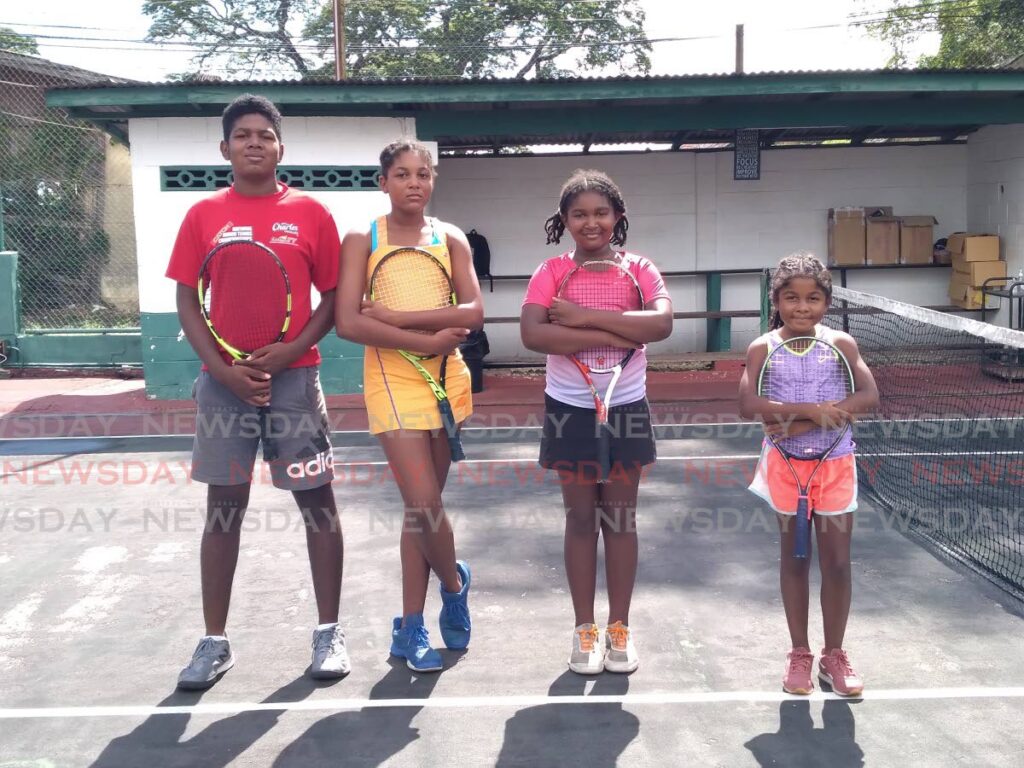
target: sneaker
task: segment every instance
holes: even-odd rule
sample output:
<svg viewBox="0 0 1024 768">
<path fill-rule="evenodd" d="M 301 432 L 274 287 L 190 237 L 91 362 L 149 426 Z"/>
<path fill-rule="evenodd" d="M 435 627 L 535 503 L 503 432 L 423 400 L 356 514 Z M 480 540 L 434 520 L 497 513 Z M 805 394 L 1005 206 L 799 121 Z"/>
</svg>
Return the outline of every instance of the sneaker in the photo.
<svg viewBox="0 0 1024 768">
<path fill-rule="evenodd" d="M 572 637 L 572 646 L 568 664 L 570 670 L 579 674 L 588 675 L 599 674 L 604 670 L 604 656 L 603 649 L 599 641 L 599 630 L 595 624 L 581 624 L 574 629 Z"/>
<path fill-rule="evenodd" d="M 858 674 L 854 671 L 845 651 L 838 648 L 830 650 L 822 649 L 819 665 L 819 678 L 824 682 L 830 685 L 835 693 L 841 696 L 860 696 L 863 691 L 863 683 Z"/>
<path fill-rule="evenodd" d="M 639 658 L 628 627 L 618 621 L 606 628 L 605 633 L 605 650 L 604 667 L 608 672 L 623 673 L 631 673 L 639 667 Z"/>
<path fill-rule="evenodd" d="M 312 645 L 313 649 L 310 676 L 317 679 L 334 679 L 343 677 L 351 671 L 351 667 L 346 645 L 345 634 L 338 623 L 331 627 L 314 630 L 312 638 Z"/>
<path fill-rule="evenodd" d="M 393 621 L 392 642 L 390 650 L 391 655 L 405 659 L 408 667 L 413 671 L 422 672 L 440 671 L 444 666 L 440 654 L 430 646 L 428 631 L 424 625 L 422 614 L 413 614 L 405 617 L 405 626 L 402 627 L 402 617 L 395 617 Z"/>
<path fill-rule="evenodd" d="M 181 670 L 177 683 L 178 688 L 184 690 L 204 690 L 215 684 L 219 678 L 233 666 L 235 661 L 229 642 L 226 638 L 222 639 L 216 639 L 208 636 L 201 639 L 194 652 L 189 664 Z"/>
<path fill-rule="evenodd" d="M 789 694 L 808 695 L 813 692 L 814 688 L 812 677 L 813 655 L 808 648 L 798 647 L 792 649 L 787 655 L 787 664 L 786 673 L 783 680 L 783 690 Z"/>
<path fill-rule="evenodd" d="M 450 593 L 444 590 L 443 584 L 439 585 L 442 602 L 442 606 L 439 617 L 440 633 L 447 649 L 460 650 L 467 648 L 470 640 L 471 624 L 468 606 L 468 592 L 470 587 L 471 577 L 470 569 L 466 561 L 457 561 L 456 566 L 462 581 L 462 588 L 460 592 Z"/>
</svg>

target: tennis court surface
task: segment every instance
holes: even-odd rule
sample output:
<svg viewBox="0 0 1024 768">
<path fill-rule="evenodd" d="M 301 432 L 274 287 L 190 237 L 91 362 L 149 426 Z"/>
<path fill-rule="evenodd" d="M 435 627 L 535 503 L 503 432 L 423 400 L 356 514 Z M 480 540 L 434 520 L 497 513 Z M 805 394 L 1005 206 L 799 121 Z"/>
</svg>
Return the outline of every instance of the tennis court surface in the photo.
<svg viewBox="0 0 1024 768">
<path fill-rule="evenodd" d="M 860 341 L 892 411 L 858 428 L 863 492 L 853 547 L 854 599 L 846 645 L 867 686 L 862 700 L 842 700 L 820 689 L 807 699 L 783 695 L 780 682 L 788 639 L 777 584 L 778 535 L 773 515 L 746 491 L 761 437 L 756 426 L 695 418 L 696 403 L 663 404 L 659 459 L 641 487 L 640 566 L 631 619 L 642 661 L 631 676 L 577 677 L 564 667 L 573 620 L 562 568 L 561 517 L 557 478 L 536 468 L 536 430 L 480 429 L 465 436 L 470 460 L 453 469 L 446 498 L 461 555 L 473 564 L 473 642 L 465 653 L 442 652 L 447 667 L 438 675 L 417 675 L 387 657 L 390 618 L 401 603 L 397 551 L 401 508 L 380 451 L 361 431 L 336 433 L 336 487 L 347 542 L 342 614 L 353 663 L 351 676 L 329 685 L 306 678 L 315 611 L 300 518 L 288 496 L 258 482 L 247 517 L 229 627 L 238 664 L 205 695 L 174 692 L 175 678 L 201 633 L 198 558 L 204 488 L 187 481 L 188 452 L 180 438 L 0 440 L 0 767 L 16 766 L 617 765 L 954 765 L 1017 766 L 1024 746 L 1024 604 L 1021 600 L 1022 390 L 1012 338 L 974 340 L 964 328 L 946 330 L 957 337 L 897 338 L 892 316 L 850 294 L 845 315 L 835 315 Z M 428 597 L 427 622 L 435 636 L 439 597 Z M 812 597 L 811 643 L 821 645 L 820 620 Z M 706 415 L 727 415 L 720 398 L 701 401 Z"/>
</svg>

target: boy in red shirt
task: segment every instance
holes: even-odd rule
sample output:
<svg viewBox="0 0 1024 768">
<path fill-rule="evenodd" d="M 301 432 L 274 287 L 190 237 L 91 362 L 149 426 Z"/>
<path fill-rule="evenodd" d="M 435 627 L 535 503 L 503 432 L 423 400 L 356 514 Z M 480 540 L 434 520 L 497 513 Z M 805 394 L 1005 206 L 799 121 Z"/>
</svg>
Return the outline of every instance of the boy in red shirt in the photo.
<svg viewBox="0 0 1024 768">
<path fill-rule="evenodd" d="M 194 391 L 197 408 L 197 427 L 193 453 L 192 479 L 208 484 L 207 511 L 200 556 L 205 634 L 178 680 L 179 689 L 206 689 L 235 664 L 225 629 L 242 522 L 248 502 L 260 432 L 260 408 L 266 408 L 274 440 L 262 446 L 274 486 L 291 491 L 303 516 L 320 624 L 313 633 L 312 677 L 337 678 L 351 671 L 343 632 L 338 622 L 344 544 L 332 490 L 333 460 L 327 415 L 318 375 L 319 353 L 315 345 L 334 325 L 333 311 L 340 247 L 336 226 L 330 212 L 318 201 L 277 181 L 277 167 L 283 154 L 280 111 L 267 99 L 246 94 L 235 99 L 223 112 L 221 154 L 232 165 L 233 185 L 193 205 L 181 225 L 166 274 L 177 283 L 177 307 L 182 329 L 203 363 Z M 235 239 L 251 239 L 267 245 L 279 256 L 289 277 L 293 294 L 292 323 L 284 339 L 235 362 L 218 345 L 202 317 L 197 294 L 198 275 L 203 259 L 214 246 Z M 321 294 L 315 312 L 311 305 L 311 286 Z"/>
</svg>

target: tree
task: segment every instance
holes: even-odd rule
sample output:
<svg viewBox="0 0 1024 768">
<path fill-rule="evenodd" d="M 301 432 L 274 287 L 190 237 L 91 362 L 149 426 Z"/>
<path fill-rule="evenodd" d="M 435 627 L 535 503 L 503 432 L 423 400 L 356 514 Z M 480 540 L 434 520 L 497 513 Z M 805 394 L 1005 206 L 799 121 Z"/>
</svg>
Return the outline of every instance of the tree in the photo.
<svg viewBox="0 0 1024 768">
<path fill-rule="evenodd" d="M 899 0 L 882 21 L 869 25 L 873 34 L 893 45 L 893 54 L 888 66 L 903 67 L 908 65 L 907 46 L 925 33 L 940 33 L 940 45 L 937 54 L 920 56 L 916 66 L 930 68 L 964 68 L 1008 65 L 1024 53 L 1024 3 L 1019 0 Z"/>
<path fill-rule="evenodd" d="M 38 48 L 34 37 L 23 35 L 7 27 L 0 27 L 0 50 L 4 50 L 16 53 L 25 54 L 38 54 Z"/>
<path fill-rule="evenodd" d="M 346 59 L 347 75 L 357 78 L 404 77 L 553 77 L 605 69 L 620 73 L 650 71 L 650 45 L 643 34 L 644 12 L 637 0 L 351 0 L 345 3 Z M 212 66 L 226 66 L 230 75 L 315 78 L 333 74 L 333 4 L 328 0 L 162 0 L 146 0 L 142 11 L 154 19 L 146 39 L 157 42 L 186 40 L 202 49 L 192 60 L 199 71 Z"/>
</svg>

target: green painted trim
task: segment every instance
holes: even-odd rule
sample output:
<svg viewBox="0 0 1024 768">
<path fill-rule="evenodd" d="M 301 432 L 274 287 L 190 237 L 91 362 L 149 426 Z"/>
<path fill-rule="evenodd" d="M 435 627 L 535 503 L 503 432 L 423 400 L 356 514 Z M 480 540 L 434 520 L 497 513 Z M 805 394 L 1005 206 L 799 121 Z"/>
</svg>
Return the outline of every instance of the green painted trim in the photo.
<svg viewBox="0 0 1024 768">
<path fill-rule="evenodd" d="M 1024 71 L 880 71 L 688 76 L 680 77 L 537 80 L 470 80 L 423 82 L 274 83 L 186 84 L 50 90 L 45 97 L 48 106 L 69 108 L 122 107 L 125 117 L 132 116 L 132 106 L 164 107 L 166 114 L 216 114 L 243 89 L 266 96 L 286 110 L 294 106 L 357 105 L 377 105 L 389 112 L 402 105 L 531 102 L 742 97 L 827 94 L 938 93 L 958 92 L 987 93 L 1024 92 Z M 112 119 L 109 110 L 102 112 L 106 120 Z"/>
<path fill-rule="evenodd" d="M 98 367 L 105 368 L 125 366 L 138 367 L 142 362 L 142 347 L 140 333 L 69 334 L 57 333 L 33 333 L 18 336 L 16 342 L 19 351 L 15 359 L 18 366 Z"/>
<path fill-rule="evenodd" d="M 20 306 L 17 277 L 18 267 L 18 253 L 11 251 L 0 252 L 0 339 L 10 343 L 20 332 Z"/>
<path fill-rule="evenodd" d="M 706 323 L 706 351 L 710 352 L 727 351 L 731 348 L 731 318 L 707 318 Z M 710 272 L 705 275 L 706 298 L 705 303 L 706 310 L 710 312 L 716 312 L 721 310 L 722 273 L 718 272 Z"/>
<path fill-rule="evenodd" d="M 181 334 L 180 324 L 175 312 L 161 313 L 143 312 L 141 316 L 142 332 L 143 364 L 147 396 L 154 399 L 186 399 L 190 397 L 192 384 L 200 368 L 200 361 L 186 339 Z M 323 360 L 320 367 L 322 386 L 326 394 L 349 394 L 362 392 L 363 366 L 363 347 L 330 334 L 318 344 Z"/>
<path fill-rule="evenodd" d="M 376 166 L 278 166 L 277 179 L 294 189 L 341 191 L 379 191 L 378 177 L 380 169 Z M 233 174 L 230 165 L 175 165 L 160 167 L 160 191 L 208 191 L 229 187 L 233 181 Z"/>
<path fill-rule="evenodd" d="M 620 110 L 577 108 L 489 111 L 427 112 L 417 116 L 417 136 L 422 140 L 442 141 L 447 138 L 512 136 L 541 138 L 566 135 L 625 133 L 634 135 L 646 131 L 753 128 L 889 125 L 948 126 L 952 121 L 961 124 L 999 124 L 1024 123 L 1024 99 L 983 100 L 959 99 L 786 102 L 721 102 L 696 105 L 652 105 Z"/>
<path fill-rule="evenodd" d="M 767 268 L 760 274 L 760 332 L 763 334 L 768 332 L 768 328 L 771 309 L 770 286 L 770 272 Z"/>
</svg>

